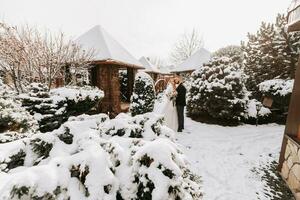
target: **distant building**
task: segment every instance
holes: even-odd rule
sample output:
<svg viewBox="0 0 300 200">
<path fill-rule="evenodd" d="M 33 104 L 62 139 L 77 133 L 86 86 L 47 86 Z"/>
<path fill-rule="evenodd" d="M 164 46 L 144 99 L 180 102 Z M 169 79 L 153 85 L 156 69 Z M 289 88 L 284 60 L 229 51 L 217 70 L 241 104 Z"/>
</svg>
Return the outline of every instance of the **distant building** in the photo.
<svg viewBox="0 0 300 200">
<path fill-rule="evenodd" d="M 99 25 L 94 27 L 79 37 L 75 42 L 81 45 L 84 50 L 92 49 L 96 52 L 92 63 L 91 74 L 90 72 L 91 80 L 91 84 L 99 88 L 104 91 L 105 95 L 99 106 L 99 111 L 106 113 L 113 117 L 122 111 L 127 111 L 129 107 L 129 100 L 133 90 L 134 78 L 136 73 L 138 69 L 144 69 L 141 63 L 133 56 L 117 41 L 108 33 Z M 127 102 L 121 102 L 121 96 L 119 74 L 121 70 L 127 72 L 127 82 L 126 84 L 127 88 L 126 95 Z"/>
<path fill-rule="evenodd" d="M 174 68 L 171 72 L 175 73 L 186 74 L 191 74 L 194 70 L 198 69 L 205 63 L 209 61 L 211 57 L 211 53 L 207 50 L 203 48 L 202 48 L 197 51 L 190 57 L 186 60 L 180 64 L 174 67 Z"/>
</svg>

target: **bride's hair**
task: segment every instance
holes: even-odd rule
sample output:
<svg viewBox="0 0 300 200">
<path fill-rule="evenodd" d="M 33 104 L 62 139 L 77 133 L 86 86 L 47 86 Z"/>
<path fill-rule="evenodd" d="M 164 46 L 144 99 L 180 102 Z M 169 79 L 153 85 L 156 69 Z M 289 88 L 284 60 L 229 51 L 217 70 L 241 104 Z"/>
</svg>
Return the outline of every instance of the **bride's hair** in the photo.
<svg viewBox="0 0 300 200">
<path fill-rule="evenodd" d="M 169 78 L 171 79 L 167 82 L 172 85 L 173 89 L 177 88 L 174 86 L 176 85 L 175 80 L 174 78 Z"/>
</svg>

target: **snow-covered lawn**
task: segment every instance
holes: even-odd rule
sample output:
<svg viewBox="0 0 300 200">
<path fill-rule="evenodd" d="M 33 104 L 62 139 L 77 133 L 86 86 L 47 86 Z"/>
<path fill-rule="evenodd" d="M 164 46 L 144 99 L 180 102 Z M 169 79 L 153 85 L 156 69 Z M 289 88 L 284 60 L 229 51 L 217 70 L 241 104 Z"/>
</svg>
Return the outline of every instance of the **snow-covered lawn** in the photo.
<svg viewBox="0 0 300 200">
<path fill-rule="evenodd" d="M 251 171 L 254 168 L 274 160 L 278 160 L 282 138 L 285 126 L 273 124 L 256 126 L 250 125 L 244 125 L 236 127 L 226 127 L 215 125 L 210 125 L 196 122 L 187 117 L 185 120 L 185 132 L 177 134 L 178 143 L 182 145 L 186 155 L 191 163 L 195 172 L 202 176 L 204 196 L 205 200 L 251 200 L 258 199 L 258 195 L 262 199 L 269 199 L 263 195 L 264 184 L 260 176 Z"/>
</svg>

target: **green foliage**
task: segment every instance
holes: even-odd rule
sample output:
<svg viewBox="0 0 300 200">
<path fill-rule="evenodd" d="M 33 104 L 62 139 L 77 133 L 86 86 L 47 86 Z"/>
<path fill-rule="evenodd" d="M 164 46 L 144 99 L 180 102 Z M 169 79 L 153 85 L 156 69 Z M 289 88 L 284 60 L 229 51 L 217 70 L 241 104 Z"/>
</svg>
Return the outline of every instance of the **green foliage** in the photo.
<svg viewBox="0 0 300 200">
<path fill-rule="evenodd" d="M 137 199 L 142 200 L 152 200 L 152 191 L 154 190 L 155 186 L 153 182 L 149 179 L 148 174 L 144 174 L 146 175 L 142 177 L 144 178 L 140 178 L 136 177 L 135 183 L 137 183 L 138 184 Z M 139 180 L 142 179 L 146 180 L 146 184 L 145 181 L 143 181 Z"/>
<path fill-rule="evenodd" d="M 128 96 L 128 77 L 127 70 L 121 70 L 119 73 L 120 89 L 120 93 L 121 93 L 120 95 L 121 101 L 127 102 L 129 101 Z"/>
<path fill-rule="evenodd" d="M 233 62 L 231 58 L 225 57 L 215 58 L 193 73 L 191 79 L 191 87 L 187 97 L 187 111 L 190 116 L 195 117 L 203 116 L 225 121 L 238 122 L 244 115 L 246 108 L 246 102 L 247 92 L 244 83 L 244 75 L 240 65 L 236 62 Z"/>
<path fill-rule="evenodd" d="M 294 83 L 294 80 L 272 79 L 274 80 L 268 80 L 263 82 L 259 84 L 259 91 L 258 93 L 261 98 L 267 97 L 272 99 L 273 101 L 271 108 L 272 112 L 271 116 L 273 122 L 282 123 L 280 124 L 285 124 L 289 105 L 293 87 Z"/>
<path fill-rule="evenodd" d="M 6 172 L 17 167 L 25 165 L 24 164 L 24 162 L 26 154 L 25 154 L 24 150 L 21 149 L 20 151 L 15 154 L 11 155 L 8 160 L 6 160 L 2 162 L 0 162 L 0 166 L 1 170 L 5 171 Z"/>
<path fill-rule="evenodd" d="M 0 133 L 8 131 L 25 132 L 30 130 L 35 131 L 37 128 L 37 123 L 30 114 L 30 113 L 25 110 L 18 101 L 10 99 L 5 99 L 0 97 Z"/>
<path fill-rule="evenodd" d="M 85 189 L 85 196 L 88 197 L 90 195 L 88 189 L 89 188 L 85 186 L 86 177 L 89 173 L 89 168 L 90 167 L 86 166 L 84 168 L 79 165 L 75 166 L 73 165 L 70 170 L 71 177 L 75 177 L 81 182 Z"/>
<path fill-rule="evenodd" d="M 300 32 L 291 33 L 287 33 L 285 27 L 287 23 L 285 16 L 279 14 L 276 19 L 276 23 L 267 23 L 263 22 L 259 30 L 254 34 L 248 34 L 248 40 L 246 43 L 242 43 L 242 47 L 244 52 L 245 62 L 245 72 L 249 77 L 246 85 L 249 90 L 252 91 L 255 97 L 259 98 L 257 94 L 258 92 L 258 84 L 266 80 L 275 79 L 273 78 L 289 79 L 294 78 L 295 71 L 295 67 L 297 62 L 300 50 Z"/>
<path fill-rule="evenodd" d="M 132 116 L 142 114 L 153 111 L 155 100 L 155 93 L 154 84 L 152 78 L 147 74 L 143 72 L 139 72 L 136 76 L 134 85 L 133 94 L 131 98 L 130 113 L 131 111 Z"/>
<path fill-rule="evenodd" d="M 28 195 L 29 191 L 29 187 L 23 186 L 20 187 L 14 186 L 10 194 L 11 198 L 13 199 L 14 197 L 18 197 L 16 198 L 21 199 L 22 196 L 27 195 Z"/>
<path fill-rule="evenodd" d="M 53 145 L 52 143 L 49 143 L 40 139 L 41 138 L 36 138 L 38 139 L 34 139 L 30 141 L 30 145 L 32 146 L 32 151 L 38 155 L 39 159 L 40 161 L 40 159 L 44 159 L 50 156 L 49 155 L 49 154 L 52 149 Z M 37 161 L 35 164 L 36 164 L 39 162 Z"/>
<path fill-rule="evenodd" d="M 64 127 L 65 130 L 63 134 L 58 135 L 58 138 L 66 144 L 72 144 L 73 142 L 73 136 L 70 132 L 70 129 L 68 127 Z"/>
<path fill-rule="evenodd" d="M 53 94 L 49 93 L 46 86 L 42 84 L 38 83 L 33 83 L 28 86 L 29 93 L 20 95 L 20 98 L 22 102 L 22 106 L 26 108 L 30 113 L 30 114 L 38 116 L 39 130 L 42 132 L 46 132 L 51 131 L 58 128 L 71 116 L 76 116 L 88 112 L 100 102 L 101 97 L 90 98 L 88 95 L 83 97 L 82 90 L 84 93 L 84 89 L 78 90 L 81 88 L 71 88 L 71 90 L 77 90 L 79 91 L 77 96 L 73 98 L 63 97 L 59 96 L 55 93 Z M 52 97 L 55 96 L 55 98 Z"/>
</svg>

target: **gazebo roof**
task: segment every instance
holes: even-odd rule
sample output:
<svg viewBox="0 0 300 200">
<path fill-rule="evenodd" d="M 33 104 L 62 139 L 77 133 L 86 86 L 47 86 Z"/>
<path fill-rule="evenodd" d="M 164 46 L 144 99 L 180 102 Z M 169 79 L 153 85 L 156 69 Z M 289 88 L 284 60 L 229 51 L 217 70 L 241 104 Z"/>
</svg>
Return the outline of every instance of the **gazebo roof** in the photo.
<svg viewBox="0 0 300 200">
<path fill-rule="evenodd" d="M 145 57 L 144 56 L 140 58 L 139 61 L 143 66 L 144 68 L 145 66 L 145 72 L 160 73 L 160 70 L 154 65 Z"/>
<path fill-rule="evenodd" d="M 207 50 L 203 48 L 202 48 L 197 51 L 190 57 L 186 60 L 180 64 L 176 66 L 175 67 L 172 71 L 173 72 L 185 72 L 192 71 L 200 67 L 205 63 L 209 61 L 211 57 L 211 53 Z"/>
<path fill-rule="evenodd" d="M 141 63 L 135 58 L 117 41 L 107 32 L 99 25 L 97 25 L 76 39 L 76 43 L 82 46 L 83 49 L 87 50 L 92 49 L 95 51 L 94 60 L 96 62 L 105 62 L 112 63 L 129 67 L 139 68 L 143 68 Z"/>
</svg>

